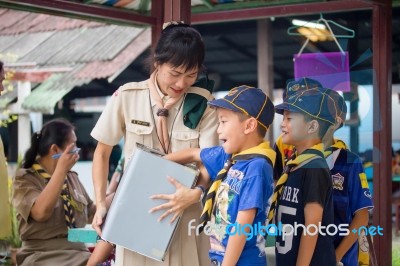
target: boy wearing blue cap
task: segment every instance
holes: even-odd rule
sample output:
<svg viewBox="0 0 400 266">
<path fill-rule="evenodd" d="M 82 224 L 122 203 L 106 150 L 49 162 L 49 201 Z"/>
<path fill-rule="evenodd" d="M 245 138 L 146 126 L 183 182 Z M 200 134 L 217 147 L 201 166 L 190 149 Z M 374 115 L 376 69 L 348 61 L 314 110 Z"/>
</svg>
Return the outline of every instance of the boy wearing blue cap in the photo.
<svg viewBox="0 0 400 266">
<path fill-rule="evenodd" d="M 273 165 L 275 161 L 275 153 L 264 139 L 266 132 L 273 121 L 275 109 L 272 102 L 260 89 L 246 86 L 240 86 L 230 90 L 224 98 L 211 101 L 207 104 L 217 108 L 219 123 L 217 131 L 222 145 L 203 149 L 188 149 L 166 155 L 167 158 L 180 163 L 201 162 L 206 170 L 203 174 L 209 177 L 212 182 L 206 197 L 204 207 L 197 232 L 203 231 L 210 236 L 211 247 L 209 254 L 212 265 L 266 265 L 264 230 L 260 230 L 260 225 L 264 225 L 269 207 L 269 199 L 273 191 Z M 196 188 L 205 191 L 205 188 Z"/>
<path fill-rule="evenodd" d="M 328 166 L 324 158 L 322 139 L 329 127 L 335 123 L 337 112 L 335 103 L 326 93 L 316 90 L 300 90 L 288 96 L 283 103 L 276 106 L 276 112 L 285 115 L 281 124 L 282 132 L 282 143 L 295 146 L 297 157 L 288 161 L 283 172 L 276 185 L 268 218 L 271 223 L 274 219 L 277 226 L 282 225 L 282 229 L 276 232 L 276 265 L 336 265 L 333 237 L 328 234 L 324 228 L 333 223 L 332 184 Z"/>
<path fill-rule="evenodd" d="M 285 92 L 287 96 L 302 90 L 319 90 L 326 93 L 332 98 L 335 103 L 337 111 L 336 123 L 328 129 L 323 138 L 325 150 L 324 155 L 330 169 L 333 186 L 334 222 L 336 226 L 344 225 L 348 225 L 349 230 L 358 229 L 363 226 L 367 226 L 369 218 L 368 210 L 373 208 L 372 200 L 368 185 L 362 164 L 359 156 L 351 152 L 343 141 L 334 138 L 333 133 L 343 125 L 346 118 L 347 108 L 343 97 L 335 91 L 325 88 L 317 81 L 307 78 L 303 78 L 289 83 Z M 368 247 L 359 247 L 357 239 L 358 234 L 349 234 L 345 236 L 336 233 L 334 243 L 337 263 L 341 262 L 345 266 L 364 264 L 368 264 Z M 290 158 L 288 151 L 292 150 L 293 146 L 282 144 L 282 138 L 279 136 L 274 148 L 277 153 L 277 161 L 274 168 L 274 175 L 282 173 L 283 165 L 284 160 Z"/>
</svg>

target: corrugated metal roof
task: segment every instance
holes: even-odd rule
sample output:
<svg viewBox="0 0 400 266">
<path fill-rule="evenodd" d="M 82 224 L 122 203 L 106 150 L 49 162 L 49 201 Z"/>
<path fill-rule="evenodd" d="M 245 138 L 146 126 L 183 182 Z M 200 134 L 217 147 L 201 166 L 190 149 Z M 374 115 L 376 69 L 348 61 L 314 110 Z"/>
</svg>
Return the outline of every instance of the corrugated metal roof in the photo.
<svg viewBox="0 0 400 266">
<path fill-rule="evenodd" d="M 50 64 L 70 63 L 79 62 L 84 62 L 81 58 L 91 51 L 94 47 L 102 42 L 110 33 L 115 26 L 105 26 L 87 29 L 89 28 L 83 28 L 79 35 L 67 46 L 66 46 L 61 50 L 53 57 L 47 62 Z"/>
<path fill-rule="evenodd" d="M 19 41 L 14 42 L 13 45 L 2 51 L 4 53 L 9 53 L 14 55 L 18 58 L 22 58 L 23 57 L 33 50 L 52 35 L 55 33 L 53 32 L 41 32 L 39 33 L 32 33 L 22 34 L 22 37 L 17 40 Z"/>
<path fill-rule="evenodd" d="M 52 114 L 54 110 L 54 107 L 58 101 L 59 101 L 69 92 L 75 87 L 80 86 L 87 83 L 91 81 L 91 79 L 77 79 L 73 76 L 84 66 L 83 64 L 75 66 L 75 70 L 68 73 L 58 74 L 54 74 L 48 79 L 37 87 L 34 91 L 25 98 L 22 104 L 22 107 L 29 110 L 50 114 Z"/>
<path fill-rule="evenodd" d="M 50 60 L 60 51 L 66 46 L 70 45 L 72 46 L 73 41 L 78 37 L 82 30 L 80 28 L 76 29 L 68 30 L 56 32 L 51 36 L 44 42 L 42 43 L 29 53 L 23 57 L 18 61 L 27 62 L 34 62 L 40 65 L 44 65 L 49 64 L 49 60 Z"/>
<path fill-rule="evenodd" d="M 57 31 L 77 28 L 86 27 L 84 28 L 97 27 L 105 24 L 95 22 L 54 16 L 44 14 L 32 13 L 21 11 L 2 9 L 0 9 L 0 35 L 10 35 L 24 33 L 29 32 L 33 33 L 34 32 Z"/>
<path fill-rule="evenodd" d="M 104 62 L 105 61 L 94 61 L 88 64 L 80 71 L 74 76 L 77 78 L 86 77 L 94 79 L 106 78 L 111 76 L 115 74 L 115 69 L 119 69 L 120 72 L 124 69 L 138 56 L 150 45 L 151 33 L 151 29 L 145 29 L 140 35 L 136 37 L 134 41 L 129 44 L 123 51 L 116 56 L 113 60 Z"/>
<path fill-rule="evenodd" d="M 97 27 L 105 24 L 95 22 L 76 19 L 73 19 L 62 17 L 53 16 L 41 14 L 41 16 L 47 16 L 45 20 L 44 20 L 40 23 L 34 25 L 30 28 L 29 32 L 48 31 L 58 31 L 77 28 L 84 28 Z"/>
<path fill-rule="evenodd" d="M 5 50 L 14 45 L 14 43 L 18 42 L 23 36 L 22 33 L 21 35 L 15 36 L 0 36 L 0 53 L 4 54 L 5 52 Z"/>
<path fill-rule="evenodd" d="M 149 46 L 151 42 L 150 28 L 127 27 L 52 16 L 11 10 L 0 9 L 0 54 L 10 54 L 16 56 L 16 61 L 11 61 L 11 59 L 3 58 L 6 64 L 15 64 L 14 70 L 23 71 L 27 69 L 38 72 L 42 70 L 47 72 L 58 69 L 73 69 L 69 72 L 54 74 L 47 80 L 37 87 L 23 102 L 23 107 L 30 110 L 48 113 L 52 113 L 55 105 L 62 97 L 75 87 L 85 84 L 96 78 L 107 78 L 118 74 Z"/>
<path fill-rule="evenodd" d="M 81 60 L 83 61 L 106 60 L 110 60 L 116 57 L 119 53 L 121 51 L 145 29 L 143 28 L 123 27 L 113 26 L 112 31 L 108 34 L 91 49 L 81 56 Z"/>
<path fill-rule="evenodd" d="M 30 14 L 29 12 L 24 12 L 8 10 L 0 15 L 0 31 L 1 31 L 13 26 L 14 25 L 18 24 L 18 21 L 22 20 L 22 19 Z"/>
</svg>

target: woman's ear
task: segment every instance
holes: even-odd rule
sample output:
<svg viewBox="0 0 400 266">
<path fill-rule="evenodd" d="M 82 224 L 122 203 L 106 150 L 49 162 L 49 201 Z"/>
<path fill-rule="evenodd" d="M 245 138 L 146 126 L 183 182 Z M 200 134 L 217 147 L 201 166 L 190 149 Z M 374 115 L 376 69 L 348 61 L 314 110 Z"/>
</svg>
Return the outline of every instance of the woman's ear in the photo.
<svg viewBox="0 0 400 266">
<path fill-rule="evenodd" d="M 52 144 L 50 147 L 49 152 L 50 155 L 57 154 L 57 153 L 61 153 L 62 151 L 56 144 Z"/>
<path fill-rule="evenodd" d="M 248 134 L 256 130 L 258 125 L 258 124 L 257 120 L 253 117 L 251 117 L 249 118 L 244 121 L 245 123 L 245 129 L 244 133 L 247 134 Z"/>
</svg>

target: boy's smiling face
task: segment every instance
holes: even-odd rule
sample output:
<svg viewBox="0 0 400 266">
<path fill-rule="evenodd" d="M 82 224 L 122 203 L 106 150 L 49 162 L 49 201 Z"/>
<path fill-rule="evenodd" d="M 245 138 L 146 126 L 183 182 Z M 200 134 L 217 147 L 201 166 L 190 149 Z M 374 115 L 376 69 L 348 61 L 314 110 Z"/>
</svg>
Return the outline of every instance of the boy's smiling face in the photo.
<svg viewBox="0 0 400 266">
<path fill-rule="evenodd" d="M 241 122 L 238 114 L 230 110 L 222 108 L 217 108 L 219 124 L 217 131 L 219 138 L 226 153 L 231 154 L 238 153 L 243 150 L 243 146 L 246 140 L 246 136 L 244 133 L 246 120 Z"/>
<path fill-rule="evenodd" d="M 282 135 L 282 139 L 283 143 L 296 146 L 300 145 L 305 140 L 309 138 L 309 134 L 308 130 L 309 126 L 309 122 L 306 122 L 303 114 L 289 111 L 285 110 L 283 115 L 283 119 L 281 125 Z"/>
</svg>

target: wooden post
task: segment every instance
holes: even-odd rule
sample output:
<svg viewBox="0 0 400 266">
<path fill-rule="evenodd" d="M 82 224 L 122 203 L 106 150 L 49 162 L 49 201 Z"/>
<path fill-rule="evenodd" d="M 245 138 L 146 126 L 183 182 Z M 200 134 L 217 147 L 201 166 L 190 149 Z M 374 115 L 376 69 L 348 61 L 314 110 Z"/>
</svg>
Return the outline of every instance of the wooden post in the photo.
<svg viewBox="0 0 400 266">
<path fill-rule="evenodd" d="M 374 87 L 373 108 L 374 108 L 373 121 L 374 128 L 373 135 L 373 140 L 374 148 L 379 152 L 374 152 L 373 164 L 374 166 L 373 180 L 374 184 L 374 200 L 373 221 L 375 226 L 381 226 L 383 229 L 383 236 L 374 236 L 374 244 L 376 251 L 378 265 L 391 265 L 392 261 L 391 257 L 392 253 L 392 234 L 391 197 L 392 193 L 391 166 L 392 159 L 391 154 L 392 128 L 391 121 L 392 112 L 391 93 L 392 79 L 391 60 L 392 16 L 391 1 L 386 0 L 374 1 L 373 12 L 373 21 L 373 68 L 375 72 L 373 83 Z"/>
<path fill-rule="evenodd" d="M 271 23 L 268 17 L 267 19 L 261 19 L 257 20 L 257 71 L 258 87 L 264 91 L 270 98 L 273 102 L 274 75 L 273 70 L 273 48 L 271 34 Z M 272 145 L 277 136 L 273 136 L 273 129 L 272 124 L 267 133 L 266 137 Z"/>
</svg>

